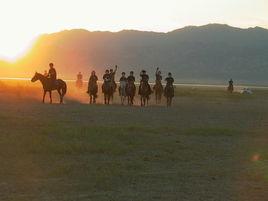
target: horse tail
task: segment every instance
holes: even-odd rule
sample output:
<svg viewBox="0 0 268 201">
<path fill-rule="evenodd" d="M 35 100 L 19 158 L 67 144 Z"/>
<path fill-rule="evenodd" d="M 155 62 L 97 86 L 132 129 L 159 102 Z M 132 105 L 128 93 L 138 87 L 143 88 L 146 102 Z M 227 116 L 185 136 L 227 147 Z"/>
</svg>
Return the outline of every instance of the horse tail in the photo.
<svg viewBox="0 0 268 201">
<path fill-rule="evenodd" d="M 62 97 L 63 95 L 64 97 L 67 92 L 67 86 L 66 82 L 63 82 L 62 93 Z"/>
</svg>

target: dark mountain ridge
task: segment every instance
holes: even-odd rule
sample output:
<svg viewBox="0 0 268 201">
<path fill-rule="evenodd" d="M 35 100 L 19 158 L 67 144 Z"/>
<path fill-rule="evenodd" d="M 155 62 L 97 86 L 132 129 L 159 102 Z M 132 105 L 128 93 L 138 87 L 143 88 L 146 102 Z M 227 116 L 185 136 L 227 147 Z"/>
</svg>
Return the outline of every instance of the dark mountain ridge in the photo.
<svg viewBox="0 0 268 201">
<path fill-rule="evenodd" d="M 154 71 L 156 67 L 160 67 L 165 75 L 168 71 L 172 72 L 177 82 L 198 83 L 224 83 L 231 78 L 242 84 L 268 84 L 268 30 L 258 27 L 246 29 L 237 28 L 219 24 L 210 24 L 203 26 L 191 26 L 165 33 L 147 32 L 131 30 L 124 30 L 116 33 L 112 32 L 92 32 L 81 29 L 67 30 L 51 34 L 45 34 L 40 36 L 29 53 L 15 64 L 19 68 L 19 72 L 24 76 L 32 76 L 28 73 L 35 69 L 39 71 L 46 69 L 49 62 L 54 62 L 58 70 L 61 77 L 68 78 L 75 78 L 78 71 L 88 74 L 94 68 L 100 76 L 106 68 L 110 68 L 116 65 L 120 66 L 119 71 L 128 71 L 133 70 L 137 73 L 144 69 L 148 70 L 153 80 Z"/>
</svg>

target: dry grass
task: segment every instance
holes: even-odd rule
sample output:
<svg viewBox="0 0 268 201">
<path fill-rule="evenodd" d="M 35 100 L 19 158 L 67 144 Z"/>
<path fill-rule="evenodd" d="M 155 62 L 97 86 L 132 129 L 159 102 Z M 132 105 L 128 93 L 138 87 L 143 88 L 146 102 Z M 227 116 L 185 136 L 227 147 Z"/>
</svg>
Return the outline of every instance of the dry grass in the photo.
<svg viewBox="0 0 268 201">
<path fill-rule="evenodd" d="M 253 96 L 245 96 L 238 94 L 228 95 L 223 89 L 203 88 L 182 88 L 178 87 L 173 108 L 152 105 L 147 108 L 96 105 L 92 106 L 87 105 L 88 98 L 84 91 L 76 91 L 74 87 L 69 85 L 69 91 L 65 105 L 44 105 L 40 103 L 41 94 L 39 84 L 30 85 L 24 82 L 12 81 L 0 84 L 0 158 L 1 162 L 0 173 L 0 200 L 14 200 L 18 201 L 41 200 L 62 200 L 66 201 L 81 200 L 134 201 L 169 200 L 206 200 L 262 201 L 267 200 L 268 192 L 268 139 L 266 133 L 268 125 L 268 91 L 256 90 Z M 116 96 L 115 103 L 119 104 L 119 100 Z"/>
</svg>

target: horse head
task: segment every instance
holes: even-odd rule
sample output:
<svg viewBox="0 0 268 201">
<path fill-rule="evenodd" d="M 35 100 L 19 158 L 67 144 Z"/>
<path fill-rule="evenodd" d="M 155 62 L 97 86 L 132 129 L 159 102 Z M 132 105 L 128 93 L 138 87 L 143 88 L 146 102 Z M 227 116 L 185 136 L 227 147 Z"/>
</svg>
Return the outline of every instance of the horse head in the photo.
<svg viewBox="0 0 268 201">
<path fill-rule="evenodd" d="M 36 72 L 32 79 L 31 78 L 31 82 L 35 82 L 40 79 L 41 76 L 42 75 Z"/>
</svg>

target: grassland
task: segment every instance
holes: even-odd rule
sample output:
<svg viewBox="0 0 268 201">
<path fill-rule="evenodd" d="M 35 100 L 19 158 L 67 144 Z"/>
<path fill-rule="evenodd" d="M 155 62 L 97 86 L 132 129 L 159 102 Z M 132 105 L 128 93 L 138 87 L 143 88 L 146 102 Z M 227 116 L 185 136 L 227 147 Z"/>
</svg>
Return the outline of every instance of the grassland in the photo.
<svg viewBox="0 0 268 201">
<path fill-rule="evenodd" d="M 267 135 L 268 121 L 268 91 L 262 90 L 255 90 L 253 95 L 227 94 L 224 89 L 208 88 L 193 88 L 177 87 L 173 108 L 152 105 L 147 108 L 119 106 L 117 97 L 114 105 L 108 106 L 100 105 L 87 105 L 88 98 L 84 92 L 70 89 L 64 105 L 44 105 L 40 103 L 41 93 L 37 84 L 32 87 L 27 83 L 7 82 L 0 82 L 0 200 L 15 201 L 82 201 L 86 200 L 101 201 L 182 201 L 186 200 L 223 201 L 264 201 L 268 199 L 268 139 Z"/>
</svg>

